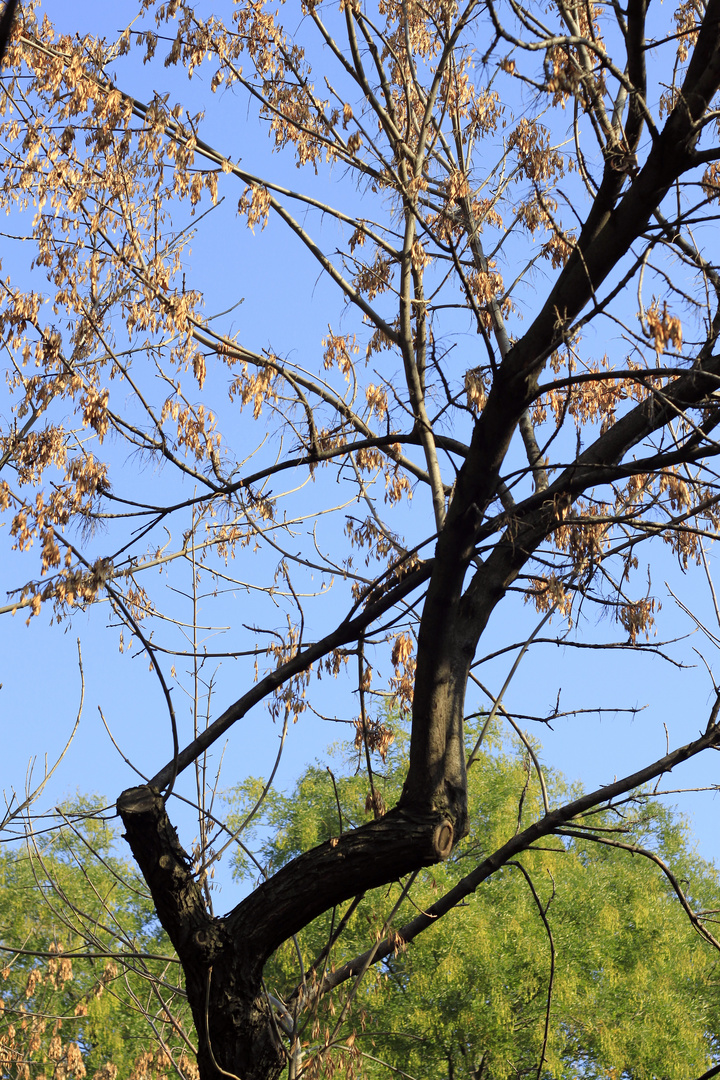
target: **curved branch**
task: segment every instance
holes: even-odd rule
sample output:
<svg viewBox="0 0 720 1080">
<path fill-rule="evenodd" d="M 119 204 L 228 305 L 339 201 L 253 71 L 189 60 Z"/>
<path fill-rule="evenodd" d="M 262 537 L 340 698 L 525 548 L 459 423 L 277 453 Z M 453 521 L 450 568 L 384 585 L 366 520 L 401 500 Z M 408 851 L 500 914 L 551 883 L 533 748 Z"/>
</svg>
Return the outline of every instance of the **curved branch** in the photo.
<svg viewBox="0 0 720 1080">
<path fill-rule="evenodd" d="M 720 745 L 720 728 L 713 722 L 700 738 L 673 751 L 640 770 L 608 785 L 602 787 L 552 811 L 515 836 L 463 878 L 441 898 L 399 930 L 399 936 L 407 944 L 459 904 L 485 881 L 517 855 L 539 840 L 555 833 L 574 818 L 620 795 L 642 786 L 710 748 Z M 326 993 L 350 978 L 362 968 L 368 953 L 365 953 L 326 975 L 318 990 L 318 994 Z M 387 943 L 374 954 L 376 963 L 392 953 L 395 946 Z"/>
</svg>

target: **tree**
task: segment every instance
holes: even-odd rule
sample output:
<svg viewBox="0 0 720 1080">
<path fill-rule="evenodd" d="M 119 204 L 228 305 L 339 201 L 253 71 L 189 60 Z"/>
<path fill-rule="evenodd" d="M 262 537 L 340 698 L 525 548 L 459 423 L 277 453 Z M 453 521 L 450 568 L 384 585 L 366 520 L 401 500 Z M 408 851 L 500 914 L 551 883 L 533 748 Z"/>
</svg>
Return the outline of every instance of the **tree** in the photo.
<svg viewBox="0 0 720 1080">
<path fill-rule="evenodd" d="M 136 871 L 113 855 L 111 829 L 97 814 L 104 810 L 95 800 L 81 799 L 61 811 L 68 827 L 63 831 L 42 829 L 27 846 L 5 845 L 0 857 L 0 904 L 2 911 L 2 961 L 0 989 L 0 1051 L 3 1075 L 27 1080 L 36 1075 L 83 1080 L 88 1075 L 104 1080 L 133 1076 L 134 1080 L 160 1080 L 178 1066 L 190 1077 L 194 1068 L 193 1029 L 179 986 L 179 963 L 155 919 L 151 900 Z"/>
<path fill-rule="evenodd" d="M 460 909 L 439 920 L 407 950 L 401 944 L 366 975 L 366 985 L 340 1009 L 330 1007 L 332 998 L 320 998 L 317 1015 L 299 1020 L 306 1058 L 327 1039 L 333 1047 L 336 1071 L 384 1077 L 389 1069 L 410 1076 L 507 1077 L 537 1074 L 539 1047 L 544 1047 L 544 1075 L 558 1080 L 581 1076 L 695 1077 L 704 1071 L 707 1055 L 715 1050 L 719 1027 L 715 953 L 689 923 L 674 891 L 680 881 L 692 880 L 693 902 L 707 912 L 718 909 L 718 870 L 694 856 L 683 821 L 653 800 L 648 790 L 592 818 L 606 841 L 600 844 L 578 830 L 510 862 Z M 459 843 L 447 861 L 417 874 L 411 895 L 396 910 L 391 929 L 402 938 L 402 927 L 458 883 L 481 851 L 493 851 L 517 826 L 543 815 L 542 790 L 527 749 L 518 738 L 512 748 L 490 732 L 468 776 L 469 837 Z M 267 872 L 275 872 L 312 845 L 331 837 L 365 818 L 366 781 L 356 761 L 340 761 L 330 770 L 320 764 L 307 769 L 291 793 L 269 795 L 246 840 Z M 387 887 L 322 916 L 279 950 L 265 969 L 266 986 L 280 1000 L 291 1000 L 300 975 L 299 956 L 307 958 L 306 983 L 328 982 L 365 947 L 369 927 L 380 928 L 402 890 L 399 882 L 389 894 Z M 388 805 L 399 799 L 407 766 L 405 726 L 395 724 L 398 734 L 376 783 Z M 259 780 L 247 780 L 235 790 L 232 823 L 238 826 L 257 800 Z M 546 770 L 547 795 L 556 803 L 573 795 L 564 778 Z M 257 864 L 239 852 L 235 871 L 249 884 L 257 878 Z M 331 952 L 325 948 L 340 922 L 345 928 Z M 665 873 L 646 855 L 650 850 L 664 863 Z M 519 812 L 517 792 L 526 787 L 525 799 Z M 469 751 L 480 732 L 468 731 Z"/>
<path fill-rule="evenodd" d="M 1 507 L 27 567 L 6 608 L 66 617 L 103 599 L 146 657 L 161 687 L 174 747 L 170 760 L 117 800 L 128 841 L 183 968 L 203 1080 L 271 1078 L 296 1059 L 292 1031 L 263 986 L 263 969 L 278 948 L 325 912 L 376 888 L 446 860 L 469 830 L 464 719 L 479 709 L 478 651 L 526 650 L 554 616 L 554 641 L 586 643 L 564 627 L 596 611 L 620 628 L 621 641 L 598 630 L 604 645 L 646 652 L 658 608 L 644 572 L 668 551 L 712 584 L 704 545 L 717 533 L 716 439 L 720 277 L 712 255 L 718 184 L 716 92 L 720 83 L 720 2 L 649 11 L 644 0 L 606 7 L 557 0 L 549 9 L 516 3 L 346 3 L 340 11 L 309 1 L 280 15 L 257 0 L 227 11 L 143 0 L 139 16 L 115 42 L 60 36 L 25 7 L 5 59 L 0 196 L 33 260 L 5 279 L 0 313 L 14 410 L 3 435 Z M 222 917 L 214 916 L 206 877 L 217 842 L 205 753 L 262 702 L 284 727 L 306 711 L 321 673 L 344 681 L 366 759 L 371 820 L 298 854 Z M 719 744 L 718 697 L 695 737 L 615 782 L 554 804 L 483 854 L 456 885 L 402 928 L 406 946 L 518 856 L 569 828 L 592 833 L 592 813 Z M 253 231 L 272 218 L 303 254 L 272 262 L 265 285 L 278 309 L 261 343 L 251 342 L 202 290 L 189 262 L 189 239 L 217 220 L 228 267 L 235 252 L 235 218 L 222 217 L 225 192 Z M 219 655 L 199 639 L 200 576 L 217 592 L 246 589 L 253 602 L 233 607 L 232 639 L 220 656 L 246 657 L 227 709 L 203 722 L 201 694 L 215 708 L 208 662 Z M 398 804 L 386 808 L 372 779 L 372 756 L 385 749 L 391 734 L 373 703 L 372 672 L 391 664 L 390 693 L 412 713 L 408 764 Z M 141 80 L 140 56 L 162 85 L 169 67 L 210 74 L 218 123 L 156 89 L 145 102 L 121 87 L 125 74 Z M 277 316 L 306 279 L 313 264 L 331 312 L 321 346 L 294 352 L 301 329 Z M 244 117 L 267 128 L 278 152 L 301 167 L 297 191 L 273 162 L 258 176 L 240 158 L 234 133 Z M 201 825 L 193 860 L 186 854 L 168 817 L 170 795 L 193 767 Z M 188 567 L 192 618 L 154 591 L 149 569 Z M 542 620 L 501 641 L 490 619 L 518 594 Z M 185 739 L 172 694 L 176 657 L 189 664 L 192 734 Z M 392 934 L 343 968 L 348 980 L 396 951 Z M 300 985 L 291 1008 L 312 1012 L 315 997 Z M 236 264 L 253 265 L 253 240 L 244 234 Z"/>
</svg>

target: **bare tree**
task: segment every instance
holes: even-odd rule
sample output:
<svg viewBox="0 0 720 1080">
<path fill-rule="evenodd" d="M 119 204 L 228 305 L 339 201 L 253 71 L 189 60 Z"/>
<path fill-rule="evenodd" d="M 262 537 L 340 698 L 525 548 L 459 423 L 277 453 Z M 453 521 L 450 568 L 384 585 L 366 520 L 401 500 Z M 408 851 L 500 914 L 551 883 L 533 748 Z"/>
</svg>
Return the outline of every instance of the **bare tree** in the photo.
<svg viewBox="0 0 720 1080">
<path fill-rule="evenodd" d="M 273 1002 L 263 985 L 263 967 L 276 948 L 329 908 L 444 859 L 468 832 L 464 722 L 468 689 L 490 617 L 516 590 L 540 616 L 575 623 L 581 611 L 610 613 L 623 647 L 642 652 L 656 612 L 640 558 L 665 546 L 709 580 L 705 548 L 718 529 L 716 442 L 720 279 L 714 258 L 719 187 L 716 96 L 720 81 L 720 2 L 686 3 L 648 15 L 648 4 L 445 2 L 344 3 L 339 10 L 309 0 L 281 17 L 259 2 L 209 14 L 178 0 L 159 6 L 145 0 L 141 16 L 114 43 L 59 37 L 25 8 L 5 59 L 0 193 L 34 247 L 35 274 L 45 273 L 58 326 L 22 276 L 3 281 L 1 318 L 15 415 L 2 440 L 0 501 L 16 548 L 39 552 L 40 568 L 9 597 L 7 611 L 52 606 L 59 616 L 104 599 L 150 661 L 165 698 L 175 751 L 147 783 L 123 792 L 117 803 L 129 843 L 183 967 L 198 1037 L 200 1075 L 263 1080 L 297 1068 L 295 1016 L 316 1006 L 318 998 L 417 936 L 520 852 L 719 743 L 718 698 L 698 737 L 623 779 L 548 811 L 479 863 L 456 889 L 310 989 L 301 981 L 292 1003 Z M 285 726 L 305 712 L 322 672 L 355 689 L 357 744 L 367 756 L 370 821 L 300 855 L 222 917 L 213 914 L 203 876 L 214 829 L 204 797 L 205 753 L 264 701 Z M 186 260 L 190 236 L 224 212 L 221 197 L 232 198 L 252 231 L 270 220 L 285 228 L 288 265 L 273 265 L 264 286 L 281 323 L 297 245 L 300 277 L 311 260 L 336 293 L 335 322 L 315 351 L 248 341 L 227 312 L 210 318 Z M 212 652 L 192 631 L 180 647 L 147 571 L 180 562 L 222 589 L 247 589 L 251 600 L 237 605 L 228 656 L 246 655 L 257 667 L 220 716 L 203 720 L 196 703 Z M 411 711 L 410 763 L 399 805 L 383 807 L 373 787 L 371 757 L 392 735 L 370 700 L 372 667 L 394 665 L 389 691 Z M 152 63 L 158 49 L 167 67 L 210 71 L 222 122 L 190 114 L 161 92 L 144 102 L 119 85 L 136 56 Z M 255 176 L 225 124 L 235 115 L 266 126 L 278 152 L 301 166 L 302 191 L 271 168 Z M 168 801 L 182 772 L 194 768 L 205 838 L 194 864 L 169 823 Z M 168 669 L 178 655 L 193 665 L 194 736 L 182 744 Z M 254 261 L 253 240 L 245 233 L 216 255 L 230 267 Z M 316 519 L 340 522 L 333 535 L 308 525 Z M 492 638 L 484 652 L 510 647 Z"/>
</svg>

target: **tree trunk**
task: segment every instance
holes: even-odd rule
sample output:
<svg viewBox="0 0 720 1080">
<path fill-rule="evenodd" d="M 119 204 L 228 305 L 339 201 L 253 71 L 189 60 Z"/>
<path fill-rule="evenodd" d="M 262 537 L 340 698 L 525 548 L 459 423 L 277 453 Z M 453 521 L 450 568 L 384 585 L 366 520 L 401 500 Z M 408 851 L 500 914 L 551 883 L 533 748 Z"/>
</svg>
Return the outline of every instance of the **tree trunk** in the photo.
<svg viewBox="0 0 720 1080">
<path fill-rule="evenodd" d="M 116 805 L 125 827 L 125 836 L 151 891 L 159 918 L 179 956 L 185 976 L 186 989 L 198 1036 L 200 1080 L 217 1080 L 229 1074 L 242 1080 L 274 1080 L 285 1064 L 286 1053 L 262 985 L 263 964 L 280 944 L 333 905 L 448 857 L 456 837 L 453 818 L 439 812 L 414 813 L 400 807 L 352 832 L 330 840 L 293 860 L 222 918 L 210 915 L 188 858 L 167 815 L 163 798 L 156 789 L 146 785 L 125 790 Z"/>
</svg>

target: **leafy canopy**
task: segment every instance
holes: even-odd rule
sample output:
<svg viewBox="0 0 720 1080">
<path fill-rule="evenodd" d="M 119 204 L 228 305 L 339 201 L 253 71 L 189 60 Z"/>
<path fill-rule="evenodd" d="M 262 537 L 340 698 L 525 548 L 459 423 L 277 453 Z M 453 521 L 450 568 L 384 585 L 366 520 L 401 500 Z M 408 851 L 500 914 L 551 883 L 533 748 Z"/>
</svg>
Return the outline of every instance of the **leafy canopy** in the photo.
<svg viewBox="0 0 720 1080">
<path fill-rule="evenodd" d="M 509 836 L 542 812 L 542 794 L 531 759 L 520 741 L 512 745 L 495 735 L 487 738 L 469 774 L 471 831 L 446 863 L 418 872 L 410 896 L 397 905 L 407 881 L 367 893 L 359 903 L 339 905 L 282 947 L 264 973 L 270 993 L 291 1003 L 303 977 L 314 985 L 362 952 L 374 934 L 394 942 L 394 952 L 366 973 L 358 991 L 336 994 L 300 1026 L 307 1053 L 328 1042 L 335 1052 L 324 1062 L 324 1074 L 388 1076 L 388 1067 L 413 1077 L 506 1078 L 535 1074 L 547 1023 L 547 1045 L 542 1077 L 548 1080 L 694 1078 L 704 1072 L 720 1041 L 720 1004 L 716 951 L 693 928 L 659 865 L 626 846 L 656 852 L 711 924 L 720 905 L 720 878 L 715 867 L 697 856 L 685 821 L 644 791 L 576 823 L 576 833 L 531 847 L 407 947 L 402 940 L 402 927 L 452 888 L 472 864 L 499 848 Z M 250 884 L 261 869 L 270 875 L 305 850 L 364 822 L 368 783 L 357 760 L 337 752 L 334 772 L 319 765 L 308 768 L 288 795 L 273 791 L 253 821 L 253 837 L 243 834 L 257 861 L 240 851 L 234 859 L 237 877 Z M 398 798 L 407 766 L 408 737 L 397 727 L 398 738 L 373 781 L 389 805 Z M 238 827 L 255 804 L 263 782 L 248 780 L 233 790 L 231 825 Z M 560 775 L 547 769 L 545 779 L 550 801 L 564 801 L 580 792 Z M 593 838 L 579 834 L 585 826 L 596 830 Z"/>
<path fill-rule="evenodd" d="M 179 1066 L 189 1078 L 194 1070 L 194 1032 L 178 981 L 179 965 L 159 924 L 143 881 L 131 867 L 114 854 L 115 836 L 105 821 L 94 818 L 100 808 L 95 800 L 84 799 L 62 809 L 67 828 L 40 832 L 26 846 L 6 845 L 0 850 L 0 1042 L 3 1075 L 14 1080 L 86 1080 L 161 1080 Z"/>
</svg>

